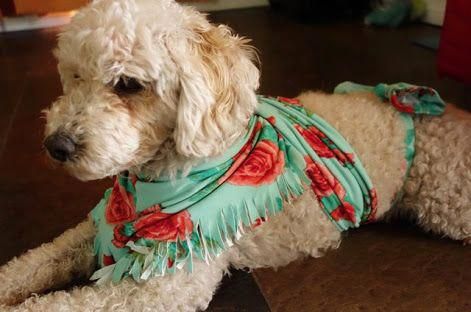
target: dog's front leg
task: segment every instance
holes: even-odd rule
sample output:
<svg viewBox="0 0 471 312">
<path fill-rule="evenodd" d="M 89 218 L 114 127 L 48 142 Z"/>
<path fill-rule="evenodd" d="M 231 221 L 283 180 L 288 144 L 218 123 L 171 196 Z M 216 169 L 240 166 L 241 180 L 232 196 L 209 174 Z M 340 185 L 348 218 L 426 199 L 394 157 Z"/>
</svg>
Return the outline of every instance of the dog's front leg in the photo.
<svg viewBox="0 0 471 312">
<path fill-rule="evenodd" d="M 99 286 L 98 285 L 79 287 L 75 288 L 70 291 L 58 291 L 39 297 L 31 297 L 20 305 L 15 307 L 11 307 L 11 311 L 151 311 L 155 312 L 180 311 L 194 311 L 206 309 L 228 265 L 226 254 L 221 256 L 208 264 L 195 260 L 193 272 L 179 271 L 173 274 L 162 277 L 155 277 L 141 283 L 137 283 L 128 278 L 116 284 L 111 283 Z"/>
<path fill-rule="evenodd" d="M 75 277 L 87 276 L 94 270 L 94 259 L 92 246 L 95 229 L 91 220 L 86 220 L 78 225 L 74 228 L 67 231 L 53 241 L 49 243 L 44 244 L 37 248 L 30 250 L 20 257 L 12 259 L 9 263 L 0 268 L 0 305 L 10 305 L 18 303 L 24 300 L 34 293 L 40 293 L 51 288 L 56 288 L 65 285 Z"/>
</svg>

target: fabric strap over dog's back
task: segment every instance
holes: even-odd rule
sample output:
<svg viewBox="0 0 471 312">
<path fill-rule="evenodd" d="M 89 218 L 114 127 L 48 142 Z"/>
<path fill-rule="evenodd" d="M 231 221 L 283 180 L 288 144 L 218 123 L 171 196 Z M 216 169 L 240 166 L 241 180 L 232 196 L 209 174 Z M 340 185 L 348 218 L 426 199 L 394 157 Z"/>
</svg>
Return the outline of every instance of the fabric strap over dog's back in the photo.
<svg viewBox="0 0 471 312">
<path fill-rule="evenodd" d="M 425 115 L 438 116 L 444 113 L 446 104 L 441 98 L 437 91 L 429 87 L 423 86 L 418 86 L 402 82 L 398 83 L 390 84 L 381 83 L 375 86 L 363 85 L 347 81 L 340 84 L 334 89 L 334 93 L 342 94 L 356 92 L 372 92 L 385 102 L 390 104 L 400 112 L 403 121 L 406 128 L 406 135 L 404 140 L 405 148 L 405 159 L 407 163 L 406 179 L 413 162 L 415 151 L 415 129 L 412 115 Z M 396 196 L 392 205 L 396 204 L 401 198 L 403 194 L 402 189 Z"/>
</svg>

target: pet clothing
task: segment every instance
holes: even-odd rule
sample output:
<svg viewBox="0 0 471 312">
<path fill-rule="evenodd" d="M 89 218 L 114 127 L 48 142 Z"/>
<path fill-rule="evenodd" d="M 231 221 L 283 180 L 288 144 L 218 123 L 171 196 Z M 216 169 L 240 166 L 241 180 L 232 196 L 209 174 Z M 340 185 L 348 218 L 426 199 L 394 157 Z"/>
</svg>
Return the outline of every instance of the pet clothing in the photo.
<svg viewBox="0 0 471 312">
<path fill-rule="evenodd" d="M 187 175 L 179 174 L 174 178 L 162 176 L 154 180 L 124 172 L 117 176 L 113 188 L 106 191 L 104 197 L 91 213 L 97 229 L 95 248 L 100 268 L 91 278 L 101 283 L 111 280 L 117 282 L 128 275 L 139 282 L 154 276 L 162 276 L 183 268 L 191 272 L 194 258 L 208 262 L 227 248 L 246 231 L 259 225 L 283 210 L 283 204 L 298 197 L 310 188 L 315 194 L 323 210 L 331 221 L 342 231 L 358 226 L 362 223 L 374 220 L 377 202 L 376 193 L 362 164 L 347 141 L 330 125 L 317 115 L 307 112 L 297 99 L 277 98 L 259 96 L 257 109 L 249 121 L 246 134 L 241 138 L 222 155 L 206 160 L 191 170 Z M 409 113 L 409 94 L 395 93 L 384 86 L 382 96 L 396 101 L 393 105 Z M 348 84 L 340 88 L 338 92 L 347 92 L 361 85 Z M 406 156 L 413 159 L 413 140 Z"/>
</svg>

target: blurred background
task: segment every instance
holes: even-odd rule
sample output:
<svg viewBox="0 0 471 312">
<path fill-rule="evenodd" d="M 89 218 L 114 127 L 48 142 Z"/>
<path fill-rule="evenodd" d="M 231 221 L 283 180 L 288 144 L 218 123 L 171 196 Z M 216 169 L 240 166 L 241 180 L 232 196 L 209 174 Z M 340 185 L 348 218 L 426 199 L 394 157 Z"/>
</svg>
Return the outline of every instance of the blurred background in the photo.
<svg viewBox="0 0 471 312">
<path fill-rule="evenodd" d="M 262 76 L 260 93 L 293 97 L 304 90 L 315 89 L 331 92 L 338 83 L 348 80 L 366 84 L 389 83 L 402 81 L 436 88 L 444 99 L 466 110 L 471 110 L 471 1 L 467 0 L 270 0 L 201 0 L 184 3 L 208 12 L 212 22 L 228 24 L 238 33 L 251 39 L 260 52 Z M 266 269 L 249 272 L 234 271 L 223 283 L 208 311 L 471 311 L 470 269 L 471 250 L 455 242 L 423 233 L 410 221 L 393 220 L 389 223 L 369 225 L 351 232 L 338 250 L 318 259 L 301 259 L 277 271 Z M 111 179 L 85 183 L 77 181 L 49 163 L 42 147 L 44 122 L 39 113 L 61 94 L 60 80 L 56 68 L 57 64 L 51 52 L 60 29 L 87 0 L 0 0 L 0 173 L 0 227 L 2 231 L 0 264 L 4 264 L 11 258 L 52 239 L 84 219 L 111 184 Z"/>
</svg>

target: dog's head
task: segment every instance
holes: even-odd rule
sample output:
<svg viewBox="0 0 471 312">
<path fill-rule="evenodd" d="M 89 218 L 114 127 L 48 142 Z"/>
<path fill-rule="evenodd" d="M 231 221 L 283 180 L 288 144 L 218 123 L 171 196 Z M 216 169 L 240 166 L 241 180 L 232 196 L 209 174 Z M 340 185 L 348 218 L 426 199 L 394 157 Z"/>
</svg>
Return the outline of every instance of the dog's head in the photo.
<svg viewBox="0 0 471 312">
<path fill-rule="evenodd" d="M 246 39 L 233 35 L 227 27 L 211 25 L 203 15 L 190 8 L 180 6 L 171 0 L 98 0 L 78 12 L 71 22 L 60 35 L 56 51 L 64 94 L 46 112 L 47 120 L 45 145 L 52 157 L 63 164 L 70 173 L 83 180 L 95 179 L 117 174 L 122 171 L 148 163 L 164 151 L 178 158 L 198 159 L 219 154 L 241 134 L 256 104 L 255 91 L 258 87 L 259 73 L 253 62 L 256 56 Z"/>
</svg>

